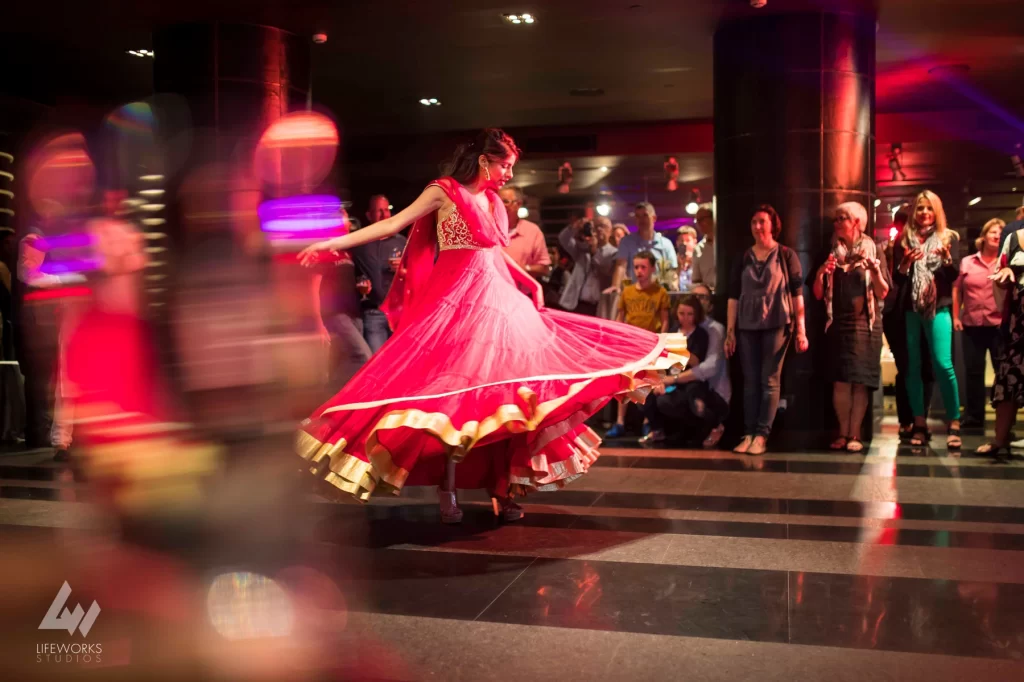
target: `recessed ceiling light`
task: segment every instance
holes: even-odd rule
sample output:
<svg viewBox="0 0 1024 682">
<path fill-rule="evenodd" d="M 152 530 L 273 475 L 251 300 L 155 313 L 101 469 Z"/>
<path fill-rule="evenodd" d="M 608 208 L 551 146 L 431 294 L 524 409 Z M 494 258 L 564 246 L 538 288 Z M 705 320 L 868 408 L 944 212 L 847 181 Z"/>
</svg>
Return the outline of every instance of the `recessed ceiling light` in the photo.
<svg viewBox="0 0 1024 682">
<path fill-rule="evenodd" d="M 608 171 L 608 167 L 607 166 L 603 166 L 600 168 L 601 172 L 606 172 Z"/>
<path fill-rule="evenodd" d="M 969 206 L 973 206 L 976 205 L 982 201 L 982 197 L 978 196 L 970 200 L 968 203 Z"/>
<path fill-rule="evenodd" d="M 531 24 L 536 23 L 536 17 L 529 13 L 524 13 L 520 14 L 511 14 L 503 15 L 504 20 L 509 23 L 514 25 Z"/>
<path fill-rule="evenodd" d="M 127 50 L 126 52 L 132 56 L 141 57 L 149 57 L 151 58 L 155 56 L 154 51 L 142 49 L 144 50 Z"/>
<path fill-rule="evenodd" d="M 441 102 L 435 98 L 423 98 L 419 100 L 419 104 L 426 106 L 440 106 Z"/>
<path fill-rule="evenodd" d="M 874 207 L 876 208 L 880 206 L 881 205 L 881 201 L 880 199 L 876 199 L 874 202 Z"/>
</svg>

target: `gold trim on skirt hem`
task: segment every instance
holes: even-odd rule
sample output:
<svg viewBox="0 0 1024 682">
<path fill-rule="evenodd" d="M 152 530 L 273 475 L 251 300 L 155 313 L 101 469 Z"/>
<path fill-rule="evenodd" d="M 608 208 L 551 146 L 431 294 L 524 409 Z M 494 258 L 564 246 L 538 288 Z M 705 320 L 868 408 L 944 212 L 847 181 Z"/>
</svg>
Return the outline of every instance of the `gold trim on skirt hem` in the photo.
<svg viewBox="0 0 1024 682">
<path fill-rule="evenodd" d="M 406 428 L 424 431 L 438 439 L 447 449 L 447 456 L 458 462 L 478 443 L 504 427 L 511 433 L 534 432 L 548 416 L 596 380 L 608 375 L 603 374 L 572 384 L 565 395 L 539 404 L 536 392 L 525 386 L 517 388 L 517 394 L 524 405 L 504 404 L 483 420 L 465 422 L 461 429 L 456 429 L 448 415 L 409 408 L 390 412 L 380 419 L 367 438 L 365 449 L 369 462 L 344 451 L 349 442 L 344 437 L 333 443 L 320 441 L 304 431 L 299 431 L 296 444 L 297 453 L 310 463 L 310 473 L 316 474 L 324 457 L 329 458 L 328 470 L 324 478 L 327 483 L 366 502 L 379 484 L 398 495 L 410 472 L 394 464 L 391 452 L 378 440 L 378 432 Z M 585 473 L 597 457 L 596 450 L 601 438 L 588 429 L 573 440 L 578 451 L 571 459 L 549 467 L 544 455 L 536 456 L 528 469 L 512 473 L 510 480 L 515 487 L 541 491 L 556 490 Z M 675 366 L 686 365 L 686 357 L 670 354 L 635 372 L 623 373 L 630 383 L 615 393 L 614 398 L 642 403 L 651 390 L 651 384 L 636 379 L 639 372 L 660 372 Z M 538 480 L 532 474 L 538 471 L 546 474 Z M 321 413 L 321 417 L 338 409 L 332 408 Z"/>
</svg>

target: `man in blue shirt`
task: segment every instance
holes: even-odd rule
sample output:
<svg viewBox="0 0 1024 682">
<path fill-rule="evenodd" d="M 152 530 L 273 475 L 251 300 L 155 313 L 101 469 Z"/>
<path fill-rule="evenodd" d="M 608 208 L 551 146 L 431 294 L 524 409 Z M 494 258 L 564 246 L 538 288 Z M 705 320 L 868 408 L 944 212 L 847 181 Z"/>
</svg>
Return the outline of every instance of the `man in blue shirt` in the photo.
<svg viewBox="0 0 1024 682">
<path fill-rule="evenodd" d="M 606 294 L 620 291 L 623 278 L 634 280 L 633 263 L 634 258 L 639 252 L 648 251 L 654 254 L 658 261 L 657 268 L 657 279 L 664 282 L 669 273 L 678 269 L 678 260 L 674 244 L 668 239 L 655 231 L 656 211 L 649 202 L 642 202 L 636 205 L 634 212 L 638 228 L 638 232 L 627 234 L 620 240 L 612 286 L 605 290 Z"/>
</svg>

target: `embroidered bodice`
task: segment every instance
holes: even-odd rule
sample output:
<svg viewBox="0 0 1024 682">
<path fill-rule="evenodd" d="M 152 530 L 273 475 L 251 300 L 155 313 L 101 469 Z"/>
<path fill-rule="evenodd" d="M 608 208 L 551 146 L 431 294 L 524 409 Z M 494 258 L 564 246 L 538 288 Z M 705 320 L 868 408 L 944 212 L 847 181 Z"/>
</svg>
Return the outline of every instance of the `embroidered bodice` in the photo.
<svg viewBox="0 0 1024 682">
<path fill-rule="evenodd" d="M 469 249 L 480 250 L 488 248 L 494 244 L 484 244 L 479 235 L 475 234 L 463 217 L 457 206 L 453 203 L 446 214 L 443 210 L 438 213 L 437 232 L 437 237 L 440 251 L 459 249 Z"/>
</svg>

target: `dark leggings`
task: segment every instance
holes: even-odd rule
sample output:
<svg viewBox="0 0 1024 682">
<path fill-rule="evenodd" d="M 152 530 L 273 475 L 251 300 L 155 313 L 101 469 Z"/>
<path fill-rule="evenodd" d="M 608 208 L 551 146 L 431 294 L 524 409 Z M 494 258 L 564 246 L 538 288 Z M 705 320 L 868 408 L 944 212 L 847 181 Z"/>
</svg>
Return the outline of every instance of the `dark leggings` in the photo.
<svg viewBox="0 0 1024 682">
<path fill-rule="evenodd" d="M 770 433 L 780 400 L 781 372 L 792 333 L 788 326 L 769 330 L 738 330 L 737 343 L 744 381 L 743 401 L 744 411 L 744 431 L 746 435 L 762 436 L 767 437 Z"/>
<path fill-rule="evenodd" d="M 902 308 L 883 314 L 883 330 L 890 349 L 893 355 L 896 370 L 895 393 L 899 426 L 905 427 L 914 424 L 914 414 L 907 397 L 906 382 L 909 363 L 905 314 Z M 921 367 L 925 405 L 930 405 L 934 387 L 934 381 L 931 363 L 923 363 Z M 929 357 L 929 352 L 926 346 L 926 341 L 922 339 L 922 357 Z"/>
</svg>

